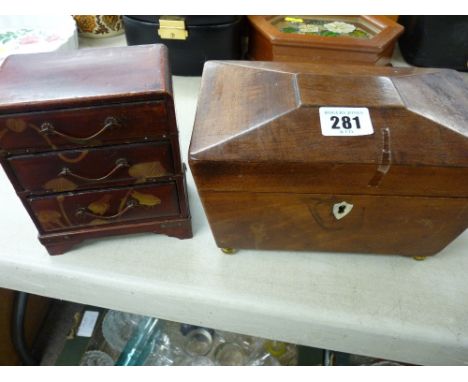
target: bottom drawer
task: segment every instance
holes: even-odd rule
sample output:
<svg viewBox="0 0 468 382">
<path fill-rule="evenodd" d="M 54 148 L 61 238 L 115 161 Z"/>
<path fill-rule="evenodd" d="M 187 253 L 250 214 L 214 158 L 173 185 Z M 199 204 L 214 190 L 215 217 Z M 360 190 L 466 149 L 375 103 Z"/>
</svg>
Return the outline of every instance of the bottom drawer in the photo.
<svg viewBox="0 0 468 382">
<path fill-rule="evenodd" d="M 28 199 L 29 204 L 39 226 L 40 232 L 49 232 L 65 230 L 77 227 L 87 227 L 101 225 L 172 216 L 180 215 L 176 184 L 171 182 L 121 188 L 95 190 L 81 193 L 65 193 L 42 197 L 33 197 Z"/>
</svg>

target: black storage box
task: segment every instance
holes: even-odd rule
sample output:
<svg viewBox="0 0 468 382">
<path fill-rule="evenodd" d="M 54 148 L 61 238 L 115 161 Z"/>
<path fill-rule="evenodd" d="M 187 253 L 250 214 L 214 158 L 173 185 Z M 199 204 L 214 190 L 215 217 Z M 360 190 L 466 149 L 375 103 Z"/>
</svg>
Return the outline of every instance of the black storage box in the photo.
<svg viewBox="0 0 468 382">
<path fill-rule="evenodd" d="M 399 41 L 400 48 L 402 55 L 407 62 L 415 66 L 449 68 L 461 71 L 468 71 L 468 16 L 460 16 L 400 16 L 398 22 L 405 27 L 405 31 Z"/>
<path fill-rule="evenodd" d="M 169 49 L 169 59 L 173 75 L 194 76 L 201 75 L 205 61 L 210 60 L 232 60 L 241 59 L 242 53 L 241 41 L 242 32 L 241 23 L 243 19 L 241 16 L 171 16 L 125 15 L 123 19 L 127 44 L 135 45 L 161 43 L 166 45 Z"/>
</svg>

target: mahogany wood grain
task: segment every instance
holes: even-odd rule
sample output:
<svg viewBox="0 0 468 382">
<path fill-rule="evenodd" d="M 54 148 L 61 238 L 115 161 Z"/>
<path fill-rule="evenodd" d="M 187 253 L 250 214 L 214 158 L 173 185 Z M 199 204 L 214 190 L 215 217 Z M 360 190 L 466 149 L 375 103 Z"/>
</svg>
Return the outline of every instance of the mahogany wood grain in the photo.
<svg viewBox="0 0 468 382">
<path fill-rule="evenodd" d="M 62 194 L 27 198 L 41 233 L 70 230 L 72 228 L 84 226 L 98 226 L 112 224 L 117 224 L 134 220 L 148 219 L 173 216 L 179 217 L 180 213 L 175 183 L 158 183 L 141 186 L 95 190 L 68 194 Z"/>
<path fill-rule="evenodd" d="M 123 236 L 135 234 L 143 232 L 161 234 L 180 239 L 189 239 L 193 237 L 191 221 L 189 216 L 184 218 L 168 218 L 150 219 L 146 221 L 139 220 L 129 223 L 124 223 L 117 225 L 108 225 L 96 227 L 81 227 L 65 233 L 56 233 L 40 234 L 38 238 L 42 244 L 46 247 L 50 255 L 60 255 L 82 245 L 90 245 L 93 240 L 106 236 Z M 155 248 L 155 253 L 157 252 L 157 248 Z"/>
<path fill-rule="evenodd" d="M 273 165 L 268 163 L 250 161 L 243 163 L 231 161 L 221 162 L 192 160 L 191 165 L 192 172 L 197 181 L 198 190 L 209 190 L 244 191 L 269 192 L 273 189 L 277 192 L 294 193 L 311 193 L 332 194 L 338 192 L 353 194 L 417 196 L 419 195 L 449 197 L 461 197 L 468 198 L 468 185 L 466 168 L 460 167 L 412 166 L 392 166 L 376 188 L 369 185 L 377 172 L 377 166 L 359 164 L 331 163 L 317 163 L 312 166 L 308 163 L 286 162 L 278 162 Z"/>
<path fill-rule="evenodd" d="M 467 228 L 468 216 L 468 204 L 466 198 L 438 198 L 324 194 L 221 192 L 201 191 L 200 195 L 218 246 L 222 248 L 247 248 L 277 250 L 303 250 L 407 255 L 408 256 L 424 256 L 436 254 Z M 333 206 L 344 201 L 353 205 L 351 212 L 338 221 L 332 213 Z"/>
<path fill-rule="evenodd" d="M 459 73 L 447 70 L 354 66 L 252 62 L 220 62 L 206 63 L 189 154 L 189 163 L 216 242 L 220 247 L 390 253 L 415 256 L 433 254 L 440 250 L 468 227 L 468 101 L 468 83 Z M 374 131 L 370 136 L 332 137 L 322 135 L 318 109 L 324 106 L 368 108 Z M 333 207 L 343 201 L 353 205 L 349 214 L 339 219 L 333 215 Z M 318 211 L 310 208 L 317 203 Z M 341 236 L 346 227 L 346 238 Z"/>
<path fill-rule="evenodd" d="M 192 236 L 184 168 L 181 161 L 167 48 L 161 44 L 130 47 L 81 50 L 77 51 L 11 56 L 4 62 L 0 71 L 1 92 L 0 97 L 0 161 L 23 204 L 40 232 L 39 239 L 51 254 L 61 254 L 84 240 L 103 236 L 147 232 L 161 233 L 184 239 Z"/>
<path fill-rule="evenodd" d="M 92 240 L 107 236 L 128 235 L 143 233 L 147 233 L 162 234 L 179 239 L 190 239 L 193 235 L 190 212 L 189 210 L 186 180 L 184 175 L 177 175 L 174 180 L 177 192 L 179 207 L 179 216 L 164 216 L 147 218 L 129 221 L 121 221 L 112 223 L 93 225 L 84 225 L 75 227 L 71 230 L 61 231 L 41 232 L 40 226 L 34 215 L 29 202 L 23 198 L 22 199 L 33 220 L 38 227 L 39 233 L 38 239 L 46 248 L 50 255 L 60 255 L 82 245 L 92 245 Z"/>
<path fill-rule="evenodd" d="M 145 45 L 117 48 L 82 49 L 68 52 L 52 52 L 9 56 L 3 63 L 0 75 L 2 86 L 0 97 L 0 113 L 8 113 L 30 111 L 44 111 L 45 105 L 50 109 L 55 109 L 104 105 L 123 102 L 157 100 L 164 96 L 172 97 L 172 82 L 167 60 L 167 48 L 163 45 Z"/>
<path fill-rule="evenodd" d="M 260 33 L 254 33 L 249 33 L 249 48 L 247 53 L 248 59 L 260 61 L 273 61 L 273 47 L 268 37 Z M 286 60 L 282 60 L 280 59 L 276 61 L 288 61 Z"/>
<path fill-rule="evenodd" d="M 81 147 L 99 146 L 104 144 L 133 142 L 140 139 L 154 140 L 170 133 L 164 100 L 156 102 L 143 102 L 74 109 L 63 109 L 36 113 L 5 115 L 0 116 L 0 130 L 2 134 L 0 141 L 0 148 L 6 152 L 17 151 L 25 151 L 32 152 L 42 150 L 50 150 Z"/>
<path fill-rule="evenodd" d="M 142 143 L 86 149 L 48 152 L 35 155 L 21 155 L 9 157 L 8 161 L 14 172 L 20 187 L 17 191 L 35 194 L 70 191 L 82 189 L 123 185 L 131 183 L 140 183 L 175 174 L 170 143 L 166 140 L 153 143 Z"/>
</svg>

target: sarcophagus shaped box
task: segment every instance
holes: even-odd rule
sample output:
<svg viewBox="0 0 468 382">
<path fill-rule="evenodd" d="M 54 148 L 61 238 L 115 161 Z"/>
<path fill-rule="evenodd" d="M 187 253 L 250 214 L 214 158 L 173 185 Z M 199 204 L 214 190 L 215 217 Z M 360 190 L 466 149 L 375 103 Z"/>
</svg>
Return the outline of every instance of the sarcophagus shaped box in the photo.
<svg viewBox="0 0 468 382">
<path fill-rule="evenodd" d="M 425 69 L 254 62 L 219 62 L 208 63 L 205 67 L 189 156 L 190 167 L 218 247 L 382 253 L 421 256 L 437 253 L 466 229 L 468 224 L 468 85 L 466 79 L 455 71 Z"/>
</svg>

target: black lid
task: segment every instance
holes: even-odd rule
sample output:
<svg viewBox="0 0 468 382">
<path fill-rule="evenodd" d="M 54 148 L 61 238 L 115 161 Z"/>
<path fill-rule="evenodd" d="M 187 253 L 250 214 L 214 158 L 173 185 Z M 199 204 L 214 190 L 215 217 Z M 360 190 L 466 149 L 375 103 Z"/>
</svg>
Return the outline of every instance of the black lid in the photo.
<svg viewBox="0 0 468 382">
<path fill-rule="evenodd" d="M 231 15 L 199 15 L 195 16 L 178 16 L 184 18 L 185 22 L 187 26 L 199 26 L 212 25 L 227 24 L 232 23 L 237 21 L 241 16 Z M 125 15 L 128 17 L 136 20 L 153 23 L 159 24 L 159 18 L 163 16 L 159 15 Z"/>
</svg>

